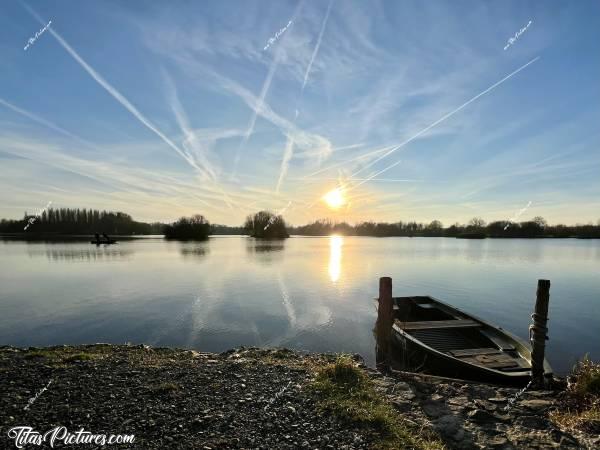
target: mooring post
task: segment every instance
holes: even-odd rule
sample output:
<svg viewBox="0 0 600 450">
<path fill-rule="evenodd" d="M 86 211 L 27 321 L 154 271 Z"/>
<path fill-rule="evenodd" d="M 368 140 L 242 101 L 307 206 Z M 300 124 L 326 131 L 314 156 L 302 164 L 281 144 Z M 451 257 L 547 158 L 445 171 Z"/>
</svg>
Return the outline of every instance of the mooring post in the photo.
<svg viewBox="0 0 600 450">
<path fill-rule="evenodd" d="M 531 360 L 532 368 L 532 380 L 534 385 L 542 386 L 544 382 L 544 364 L 545 342 L 548 338 L 547 335 L 548 327 L 547 329 L 549 299 L 550 281 L 539 279 L 537 288 L 535 309 L 532 315 L 533 323 L 529 329 L 530 337 L 532 348 Z"/>
<path fill-rule="evenodd" d="M 389 359 L 393 311 L 392 284 L 392 279 L 389 277 L 381 277 L 379 281 L 378 314 L 376 329 L 378 350 L 382 359 L 387 363 Z"/>
</svg>

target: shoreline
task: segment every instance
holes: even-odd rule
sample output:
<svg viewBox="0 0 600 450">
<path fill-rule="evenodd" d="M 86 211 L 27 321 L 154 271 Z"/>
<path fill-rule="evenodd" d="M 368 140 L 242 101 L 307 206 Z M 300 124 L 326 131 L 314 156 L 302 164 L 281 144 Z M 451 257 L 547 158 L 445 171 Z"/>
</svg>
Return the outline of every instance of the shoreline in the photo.
<svg viewBox="0 0 600 450">
<path fill-rule="evenodd" d="M 18 348 L 9 346 L 0 347 L 0 423 L 6 448 L 16 448 L 7 431 L 16 426 L 28 426 L 43 433 L 57 426 L 65 426 L 71 433 L 83 428 L 88 432 L 135 435 L 135 444 L 118 444 L 117 448 L 344 448 L 348 449 L 385 448 L 380 430 L 350 422 L 324 410 L 311 387 L 316 373 L 335 362 L 339 355 L 301 352 L 284 349 L 237 348 L 218 354 L 171 348 L 155 348 L 144 345 L 93 344 L 89 345 Z M 526 391 L 507 412 L 505 407 L 518 389 L 402 372 L 383 374 L 364 365 L 360 356 L 353 355 L 356 369 L 365 375 L 377 394 L 415 437 L 433 436 L 443 442 L 443 446 L 434 443 L 423 448 L 467 449 L 472 448 L 598 448 L 600 436 L 561 430 L 548 419 L 548 413 L 561 402 L 558 391 Z"/>
<path fill-rule="evenodd" d="M 477 237 L 455 236 L 434 236 L 420 235 L 410 236 L 406 235 L 390 236 L 365 235 L 347 234 L 338 234 L 342 237 L 353 238 L 375 238 L 379 239 L 396 238 L 433 238 L 471 240 L 482 240 L 489 239 L 508 240 L 513 239 L 536 240 L 551 239 L 549 240 L 570 239 L 589 240 L 600 239 L 600 236 L 536 236 L 532 237 L 520 236 L 493 236 Z M 290 238 L 330 238 L 332 234 L 313 235 L 305 234 L 291 234 L 285 238 L 257 238 L 252 236 L 241 234 L 222 234 L 211 234 L 205 239 L 178 239 L 174 238 L 168 239 L 163 235 L 153 234 L 141 234 L 121 235 L 117 234 L 111 235 L 111 238 L 122 240 L 157 239 L 184 242 L 205 242 L 212 237 L 237 237 L 250 238 L 262 241 L 283 241 Z M 0 233 L 0 240 L 33 241 L 54 241 L 58 242 L 79 241 L 89 241 L 91 234 L 74 234 L 40 233 L 37 234 L 31 233 Z"/>
</svg>

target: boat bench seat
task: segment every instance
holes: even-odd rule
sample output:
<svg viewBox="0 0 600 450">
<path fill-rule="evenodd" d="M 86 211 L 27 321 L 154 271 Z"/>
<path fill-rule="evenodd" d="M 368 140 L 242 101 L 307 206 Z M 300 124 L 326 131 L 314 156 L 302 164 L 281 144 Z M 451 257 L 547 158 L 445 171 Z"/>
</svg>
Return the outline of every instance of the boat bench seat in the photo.
<svg viewBox="0 0 600 450">
<path fill-rule="evenodd" d="M 491 348 L 475 348 L 473 349 L 455 350 L 448 352 L 453 356 L 463 361 L 476 365 L 484 366 L 488 368 L 501 370 L 504 371 L 521 371 L 531 368 L 530 364 L 521 358 L 512 356 L 497 349 Z"/>
<path fill-rule="evenodd" d="M 473 320 L 467 319 L 441 320 L 429 321 L 425 321 L 403 322 L 396 318 L 395 322 L 401 329 L 406 330 L 440 329 L 443 328 L 452 328 L 481 327 L 481 324 Z"/>
<path fill-rule="evenodd" d="M 468 357 L 478 355 L 484 355 L 501 354 L 502 352 L 496 348 L 472 348 L 474 349 L 469 349 L 453 350 L 448 353 L 456 357 Z"/>
</svg>

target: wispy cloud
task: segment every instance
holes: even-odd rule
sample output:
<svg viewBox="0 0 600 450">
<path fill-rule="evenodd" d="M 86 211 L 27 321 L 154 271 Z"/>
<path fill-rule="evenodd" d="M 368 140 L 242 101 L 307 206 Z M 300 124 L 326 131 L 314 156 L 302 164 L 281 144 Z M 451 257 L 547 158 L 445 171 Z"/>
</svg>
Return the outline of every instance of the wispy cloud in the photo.
<svg viewBox="0 0 600 450">
<path fill-rule="evenodd" d="M 204 169 L 200 167 L 182 150 L 154 125 L 126 98 L 115 88 L 110 84 L 93 68 L 53 29 L 51 27 L 49 31 L 52 35 L 59 43 L 80 65 L 93 79 L 145 126 L 160 138 L 170 147 L 178 153 L 183 159 L 200 172 L 205 173 Z M 39 22 L 43 24 L 41 17 L 32 9 L 28 6 L 24 5 L 28 10 Z"/>
<path fill-rule="evenodd" d="M 0 103 L 11 110 L 20 114 L 42 125 L 60 133 L 81 143 L 91 148 L 99 148 L 92 143 L 76 135 L 41 117 L 31 112 L 24 109 L 20 108 L 9 102 L 1 98 L 0 99 Z"/>
<path fill-rule="evenodd" d="M 471 103 L 492 90 L 525 68 L 539 59 L 540 57 L 538 56 L 492 85 L 469 100 L 423 129 L 413 136 L 387 152 L 362 168 L 353 174 L 354 177 L 367 168 L 375 164 L 379 161 L 393 153 L 429 130 L 452 116 L 467 106 Z"/>
</svg>

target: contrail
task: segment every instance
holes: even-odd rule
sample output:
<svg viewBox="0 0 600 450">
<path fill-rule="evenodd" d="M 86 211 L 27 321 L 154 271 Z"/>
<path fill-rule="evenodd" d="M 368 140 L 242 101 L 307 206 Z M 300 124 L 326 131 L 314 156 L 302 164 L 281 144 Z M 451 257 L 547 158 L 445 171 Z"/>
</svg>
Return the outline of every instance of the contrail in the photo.
<svg viewBox="0 0 600 450">
<path fill-rule="evenodd" d="M 196 138 L 182 104 L 179 99 L 175 85 L 166 71 L 163 70 L 163 76 L 168 87 L 170 105 L 179 126 L 192 148 L 196 153 L 195 160 L 199 160 L 205 171 L 209 176 L 211 181 L 215 182 L 217 177 L 211 165 L 206 158 L 202 150 L 198 148 Z M 185 141 L 183 141 L 183 150 L 189 155 L 190 159 L 194 159 Z"/>
<path fill-rule="evenodd" d="M 115 88 L 111 85 L 83 59 L 78 54 L 54 29 L 50 28 L 48 30 L 60 44 L 88 73 L 93 79 L 97 82 L 112 96 L 144 125 L 158 136 L 192 166 L 201 172 L 205 172 L 205 170 L 197 165 L 190 156 L 189 156 L 159 130 L 140 112 Z M 44 23 L 40 17 L 28 5 L 24 5 L 29 12 L 41 23 Z"/>
<path fill-rule="evenodd" d="M 284 153 L 281 165 L 279 178 L 277 184 L 276 189 L 276 193 L 279 193 L 279 190 L 284 178 L 287 173 L 289 166 L 289 162 L 293 155 L 294 138 L 289 135 L 287 144 Z"/>
<path fill-rule="evenodd" d="M 396 179 L 376 178 L 370 179 L 372 178 L 350 178 L 345 181 L 355 182 L 353 181 L 368 181 L 391 182 L 423 182 L 423 180 L 411 179 Z M 308 181 L 338 181 L 338 178 L 330 177 L 326 177 L 322 178 L 313 178 Z M 306 181 L 302 178 L 298 178 L 294 179 L 289 180 L 296 181 Z"/>
<path fill-rule="evenodd" d="M 391 148 L 395 147 L 395 145 L 391 145 L 380 149 L 372 151 L 363 155 L 338 163 L 332 165 L 322 169 L 320 169 L 310 174 L 306 175 L 303 179 L 309 178 L 313 176 L 323 172 L 339 166 L 347 164 L 347 163 L 355 161 L 366 158 L 372 155 L 387 151 Z"/>
<path fill-rule="evenodd" d="M 330 0 L 326 14 L 314 49 L 309 64 L 305 73 L 301 91 L 296 102 L 296 112 L 294 120 L 295 125 L 298 115 L 297 107 L 300 100 L 306 84 L 307 83 L 309 74 L 313 63 L 318 53 L 333 3 L 334 0 Z M 289 166 L 289 162 L 293 156 L 293 139 L 290 146 L 289 139 L 286 147 L 282 161 L 279 178 L 277 183 L 276 192 L 278 192 L 284 177 L 287 173 Z M 320 156 L 319 158 L 319 165 L 320 163 Z"/>
<path fill-rule="evenodd" d="M 210 171 L 198 166 L 192 157 L 182 150 L 156 127 L 139 111 L 115 88 L 111 85 L 82 58 L 79 55 L 60 35 L 49 27 L 49 31 L 60 44 L 88 73 L 99 84 L 135 117 L 144 125 L 158 136 L 168 145 L 173 149 L 189 164 L 201 173 L 210 176 Z M 233 209 L 229 198 L 222 188 L 214 183 L 223 196 L 223 199 L 230 209 Z M 44 23 L 40 16 L 32 9 L 28 5 L 24 4 L 24 6 L 40 23 Z"/>
<path fill-rule="evenodd" d="M 364 180 L 348 189 L 347 188 L 347 192 L 348 192 L 354 189 L 371 180 L 384 172 L 394 167 L 399 164 L 402 160 L 398 160 L 397 162 L 385 168 L 371 176 L 365 179 Z"/>
<path fill-rule="evenodd" d="M 314 61 L 318 53 L 321 43 L 324 32 L 327 24 L 331 9 L 334 0 L 331 0 L 329 4 L 318 38 L 317 42 L 313 51 L 309 64 L 305 73 L 304 79 L 302 87 L 302 91 L 303 91 L 308 80 L 308 77 Z"/>
<path fill-rule="evenodd" d="M 347 182 L 345 185 L 341 185 L 339 189 L 346 190 L 344 191 L 349 192 L 363 184 L 367 182 L 368 181 L 370 181 L 377 176 L 399 164 L 403 160 L 398 160 L 398 161 L 384 169 L 365 179 L 359 183 L 349 188 L 345 187 L 349 184 Z M 319 200 L 317 199 L 306 208 L 308 209 L 312 208 L 317 202 Z"/>
<path fill-rule="evenodd" d="M 251 134 L 253 133 L 258 113 L 262 109 L 264 101 L 271 84 L 273 76 L 279 63 L 279 59 L 280 51 L 276 51 L 275 56 L 261 90 L 260 96 L 256 104 L 246 132 L 238 148 L 234 161 L 234 165 L 232 173 L 232 177 L 235 176 L 241 155 L 241 152 L 247 143 Z"/>
<path fill-rule="evenodd" d="M 384 154 L 356 172 L 351 176 L 353 177 L 367 168 L 371 166 L 389 155 L 413 140 L 419 136 L 456 113 L 480 97 L 484 95 L 528 66 L 539 59 L 540 57 L 538 56 L 521 67 L 486 89 L 469 100 L 451 112 L 447 114 L 397 146 Z"/>
<path fill-rule="evenodd" d="M 451 112 L 447 114 L 402 143 L 396 146 L 375 160 L 351 175 L 352 179 L 359 173 L 366 169 L 392 153 L 416 138 L 436 125 L 440 123 L 453 115 L 478 98 L 487 93 L 522 70 L 539 59 L 540 57 L 538 56 L 508 75 L 492 85 L 488 88 L 475 96 Z M 388 170 L 398 164 L 401 161 L 399 161 L 385 168 L 381 171 L 352 187 L 348 190 L 351 190 L 365 183 L 383 172 Z M 315 200 L 308 208 L 310 209 L 316 202 Z"/>
<path fill-rule="evenodd" d="M 90 147 L 98 150 L 98 147 L 91 143 L 50 122 L 30 112 L 20 108 L 0 98 L 0 103 L 10 109 L 30 119 L 58 132 Z"/>
<path fill-rule="evenodd" d="M 241 155 L 241 151 L 245 146 L 251 134 L 253 133 L 258 113 L 262 109 L 264 102 L 272 81 L 272 79 L 281 59 L 281 49 L 278 48 L 275 52 L 275 56 L 263 85 L 261 91 L 260 96 L 257 103 L 253 109 L 254 111 L 249 123 L 248 128 L 238 148 L 234 162 L 234 165 L 232 173 L 232 177 L 235 176 Z M 304 2 L 300 2 L 296 8 L 292 16 L 291 22 L 294 21 Z"/>
</svg>

